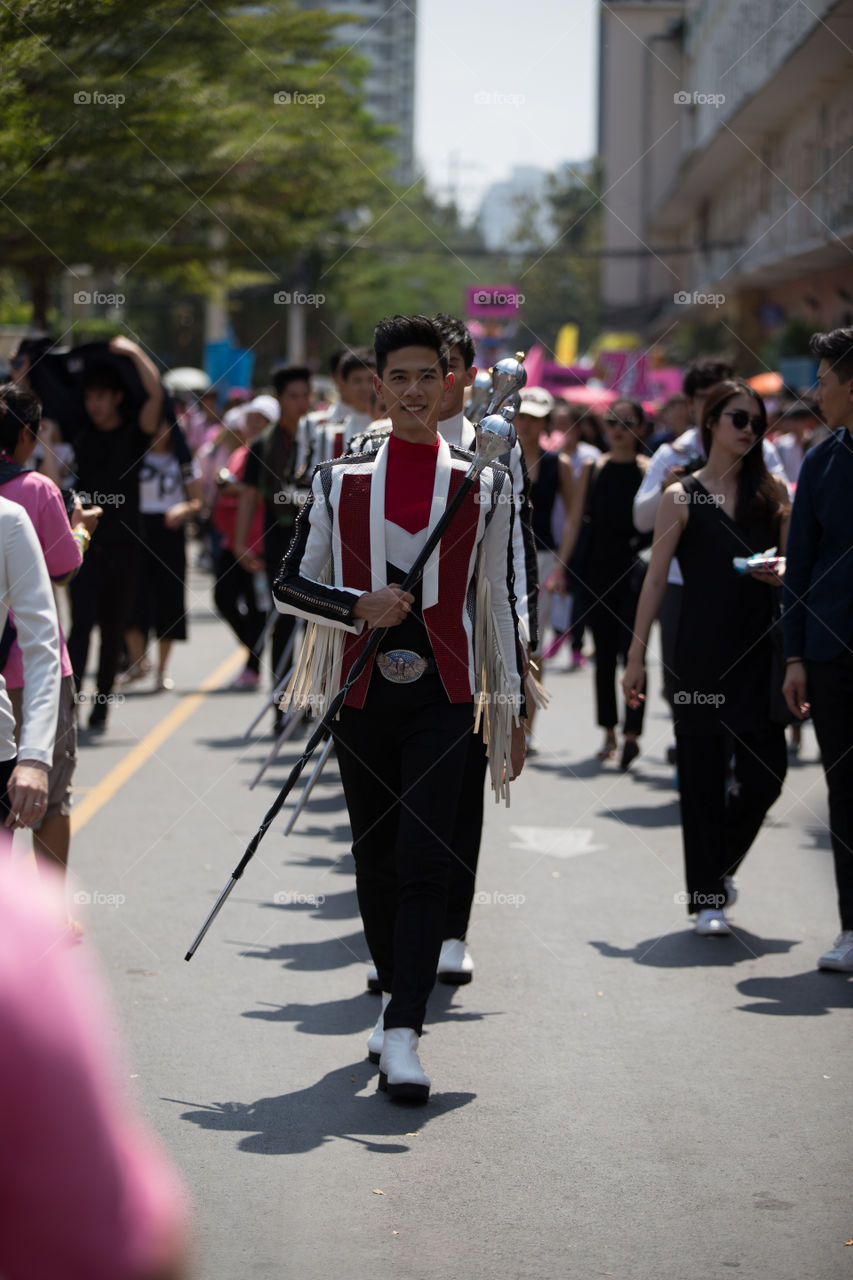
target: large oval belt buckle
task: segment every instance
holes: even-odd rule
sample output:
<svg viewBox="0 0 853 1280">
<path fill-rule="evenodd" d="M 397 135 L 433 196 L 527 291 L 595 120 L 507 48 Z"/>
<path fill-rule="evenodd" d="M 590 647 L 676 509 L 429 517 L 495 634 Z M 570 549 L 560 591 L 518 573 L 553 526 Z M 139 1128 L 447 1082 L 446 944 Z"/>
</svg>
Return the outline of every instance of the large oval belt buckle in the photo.
<svg viewBox="0 0 853 1280">
<path fill-rule="evenodd" d="M 395 650 L 378 653 L 376 661 L 381 675 L 390 682 L 401 684 L 407 684 L 418 680 L 426 670 L 429 663 L 426 659 L 412 651 L 404 650 Z"/>
</svg>

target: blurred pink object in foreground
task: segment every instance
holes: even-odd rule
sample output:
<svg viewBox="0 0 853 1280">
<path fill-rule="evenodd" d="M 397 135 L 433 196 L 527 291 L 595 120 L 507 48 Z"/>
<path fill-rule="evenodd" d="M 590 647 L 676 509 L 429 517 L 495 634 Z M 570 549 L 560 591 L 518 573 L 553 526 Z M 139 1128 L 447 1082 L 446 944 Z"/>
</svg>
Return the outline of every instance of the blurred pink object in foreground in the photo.
<svg viewBox="0 0 853 1280">
<path fill-rule="evenodd" d="M 138 1280 L 171 1275 L 182 1252 L 187 1220 L 186 1200 L 179 1177 L 118 1087 L 118 1079 L 128 1077 L 109 1033 L 114 1021 L 86 945 L 72 949 L 61 881 L 45 870 L 38 875 L 28 866 L 0 866 L 0 1255 L 0 1272 L 5 1280 Z"/>
</svg>

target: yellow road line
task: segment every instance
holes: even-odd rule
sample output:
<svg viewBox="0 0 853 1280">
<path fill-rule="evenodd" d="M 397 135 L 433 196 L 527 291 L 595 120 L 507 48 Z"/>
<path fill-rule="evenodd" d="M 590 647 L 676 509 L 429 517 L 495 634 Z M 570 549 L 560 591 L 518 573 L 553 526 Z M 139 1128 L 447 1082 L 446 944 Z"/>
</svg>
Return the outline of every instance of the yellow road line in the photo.
<svg viewBox="0 0 853 1280">
<path fill-rule="evenodd" d="M 207 694 L 235 675 L 245 663 L 245 650 L 241 648 L 218 666 L 203 682 L 198 692 L 187 696 L 140 740 L 134 748 L 95 786 L 91 788 L 81 803 L 71 811 L 71 834 L 76 834 L 151 757 L 166 740 L 193 715 L 206 699 Z"/>
</svg>

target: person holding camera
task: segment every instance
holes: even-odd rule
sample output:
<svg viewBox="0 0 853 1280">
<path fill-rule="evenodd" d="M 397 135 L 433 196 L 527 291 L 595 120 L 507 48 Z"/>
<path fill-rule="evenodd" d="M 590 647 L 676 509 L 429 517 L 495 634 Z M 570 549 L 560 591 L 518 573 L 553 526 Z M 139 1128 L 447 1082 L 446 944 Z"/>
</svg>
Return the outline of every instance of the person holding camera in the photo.
<svg viewBox="0 0 853 1280">
<path fill-rule="evenodd" d="M 139 469 L 160 422 L 164 394 L 156 367 L 138 345 L 121 336 L 109 343 L 110 352 L 131 359 L 147 396 L 138 412 L 124 416 L 125 384 L 116 366 L 105 362 L 87 367 L 84 373 L 84 404 L 88 421 L 74 439 L 77 481 L 80 491 L 89 499 L 97 498 L 104 511 L 92 547 L 70 589 L 72 623 L 68 646 L 78 694 L 84 681 L 92 629 L 100 629 L 100 647 L 96 695 L 87 726 L 95 733 L 105 732 L 110 701 L 136 587 L 141 529 L 139 506 Z"/>
<path fill-rule="evenodd" d="M 68 515 L 63 495 L 51 479 L 25 467 L 37 444 L 42 406 L 35 395 L 12 382 L 0 387 L 0 495 L 26 509 L 41 547 L 50 579 L 57 587 L 68 583 L 78 571 L 100 514 L 100 508 L 84 510 L 78 500 Z M 35 853 L 64 871 L 67 865 L 70 842 L 71 787 L 77 756 L 77 737 L 73 673 L 64 637 L 59 627 L 61 678 L 58 721 L 49 775 L 47 801 L 43 812 L 31 823 Z M 14 637 L 6 650 L 2 672 L 15 716 L 16 737 L 20 742 L 24 715 L 24 666 L 20 643 Z"/>
<path fill-rule="evenodd" d="M 695 933 L 720 936 L 731 932 L 723 909 L 736 899 L 733 875 L 758 834 L 766 812 L 781 792 L 787 763 L 779 671 L 774 660 L 774 624 L 780 575 L 766 572 L 738 573 L 732 561 L 776 547 L 784 555 L 789 508 L 787 485 L 768 472 L 761 447 L 767 420 L 763 401 L 747 383 L 728 378 L 707 391 L 702 412 L 701 435 L 707 462 L 693 475 L 677 480 L 666 489 L 659 504 L 651 560 L 640 597 L 622 687 L 629 705 L 638 707 L 644 698 L 644 656 L 651 626 L 661 604 L 672 559 L 677 554 L 685 585 L 674 654 L 678 679 L 673 698 L 687 892 L 684 898 L 689 914 L 696 914 Z M 727 789 L 728 765 L 733 756 L 735 784 Z"/>
</svg>

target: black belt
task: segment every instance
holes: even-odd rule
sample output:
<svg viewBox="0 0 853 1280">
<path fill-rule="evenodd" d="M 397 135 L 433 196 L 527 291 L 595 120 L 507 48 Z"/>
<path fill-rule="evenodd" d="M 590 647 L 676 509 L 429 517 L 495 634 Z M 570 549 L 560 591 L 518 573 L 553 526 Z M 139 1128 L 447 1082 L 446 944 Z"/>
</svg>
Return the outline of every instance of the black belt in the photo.
<svg viewBox="0 0 853 1280">
<path fill-rule="evenodd" d="M 382 676 L 391 683 L 400 684 L 408 684 L 417 681 L 424 675 L 431 675 L 437 672 L 437 664 L 434 658 L 425 658 L 410 650 L 396 649 L 377 653 L 376 666 Z"/>
</svg>

